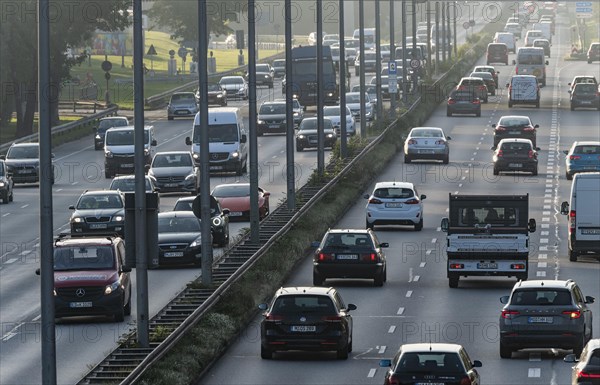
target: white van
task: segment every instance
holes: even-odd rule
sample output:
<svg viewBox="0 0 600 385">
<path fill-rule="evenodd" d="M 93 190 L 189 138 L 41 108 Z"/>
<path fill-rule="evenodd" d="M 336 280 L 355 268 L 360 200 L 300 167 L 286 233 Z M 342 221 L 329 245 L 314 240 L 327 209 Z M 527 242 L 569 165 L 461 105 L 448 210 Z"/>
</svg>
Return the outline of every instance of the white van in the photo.
<svg viewBox="0 0 600 385">
<path fill-rule="evenodd" d="M 124 126 L 122 127 L 114 127 L 107 130 L 104 138 L 105 174 L 105 178 L 111 178 L 118 174 L 134 174 L 134 138 L 135 134 L 134 130 L 134 126 Z M 158 144 L 155 139 L 153 126 L 144 126 L 144 154 L 145 164 L 149 165 L 154 155 L 154 147 Z"/>
<path fill-rule="evenodd" d="M 540 105 L 540 88 L 535 76 L 529 75 L 513 75 L 510 82 L 506 85 L 509 91 L 508 106 L 510 108 L 515 104 L 533 104 L 538 109 Z"/>
<path fill-rule="evenodd" d="M 221 172 L 236 172 L 237 175 L 241 175 L 247 170 L 248 156 L 247 134 L 244 125 L 242 116 L 238 108 L 232 107 L 222 107 L 220 108 L 210 108 L 208 113 L 209 145 L 209 151 L 210 171 Z M 197 113 L 194 120 L 192 138 L 186 137 L 185 142 L 192 147 L 191 152 L 196 165 L 200 165 L 200 113 Z"/>
<path fill-rule="evenodd" d="M 502 43 L 506 44 L 507 48 L 508 48 L 509 52 L 515 53 L 516 51 L 516 39 L 513 33 L 507 32 L 497 32 L 494 37 L 493 42 L 494 43 Z"/>
<path fill-rule="evenodd" d="M 364 49 L 366 50 L 375 48 L 375 28 L 365 28 L 364 31 Z M 353 34 L 353 38 L 356 39 L 360 39 L 360 29 L 355 29 Z"/>
<path fill-rule="evenodd" d="M 551 23 L 537 23 L 533 24 L 533 30 L 540 30 L 542 33 L 544 38 L 552 42 Z"/>
<path fill-rule="evenodd" d="M 600 172 L 591 172 L 589 173 L 579 173 L 574 176 L 571 188 L 570 202 L 562 202 L 561 207 L 561 214 L 568 215 L 568 252 L 570 261 L 577 261 L 578 256 L 584 253 L 591 252 L 596 254 L 600 254 Z"/>
<path fill-rule="evenodd" d="M 545 52 L 543 48 L 539 47 L 520 47 L 517 52 L 516 60 L 513 60 L 513 65 L 515 65 L 515 74 L 520 75 L 532 75 L 536 77 L 542 86 L 546 86 L 546 67 L 549 63 L 545 58 Z"/>
<path fill-rule="evenodd" d="M 533 41 L 536 39 L 546 38 L 541 30 L 529 30 L 526 32 L 524 44 L 525 42 L 525 47 L 532 47 L 533 45 Z"/>
</svg>

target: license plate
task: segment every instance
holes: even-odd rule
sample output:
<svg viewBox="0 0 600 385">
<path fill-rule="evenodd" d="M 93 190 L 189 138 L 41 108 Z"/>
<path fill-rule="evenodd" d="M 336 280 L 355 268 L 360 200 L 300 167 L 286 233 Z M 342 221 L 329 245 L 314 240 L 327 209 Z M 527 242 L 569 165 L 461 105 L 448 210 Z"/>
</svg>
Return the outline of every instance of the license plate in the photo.
<svg viewBox="0 0 600 385">
<path fill-rule="evenodd" d="M 496 263 L 478 263 L 477 265 L 478 269 L 496 269 L 498 268 L 498 264 Z"/>
<path fill-rule="evenodd" d="M 309 97 L 316 96 L 316 93 L 309 93 L 308 95 Z"/>
<path fill-rule="evenodd" d="M 34 170 L 26 169 L 24 170 L 20 170 L 19 173 L 24 174 L 31 174 L 35 171 Z"/>
<path fill-rule="evenodd" d="M 164 255 L 164 257 L 183 257 L 184 253 L 182 252 L 165 252 Z"/>
<path fill-rule="evenodd" d="M 231 212 L 230 211 L 229 216 L 241 216 L 242 214 L 242 212 Z"/>
<path fill-rule="evenodd" d="M 524 69 L 520 72 L 524 73 L 528 72 L 527 69 Z"/>
<path fill-rule="evenodd" d="M 403 207 L 403 204 L 398 202 L 390 202 L 385 204 L 385 207 L 390 208 L 399 208 Z"/>
<path fill-rule="evenodd" d="M 176 111 L 176 114 L 180 115 L 187 114 L 187 111 Z"/>
<path fill-rule="evenodd" d="M 165 187 L 176 187 L 179 185 L 176 183 L 169 183 L 165 184 Z"/>
<path fill-rule="evenodd" d="M 434 151 L 432 150 L 419 150 L 418 153 L 421 154 L 434 154 Z"/>
<path fill-rule="evenodd" d="M 509 134 L 513 135 L 517 135 L 521 133 L 518 131 L 509 131 Z"/>
<path fill-rule="evenodd" d="M 579 103 L 583 104 L 587 104 L 585 105 L 590 104 L 591 104 L 591 101 L 582 101 Z"/>
<path fill-rule="evenodd" d="M 600 233 L 600 229 L 581 229 L 581 233 L 584 235 L 599 235 Z"/>
<path fill-rule="evenodd" d="M 90 229 L 105 229 L 107 228 L 107 224 L 101 223 L 94 223 L 96 224 L 91 224 L 89 225 Z"/>
<path fill-rule="evenodd" d="M 510 162 L 509 167 L 516 168 L 520 168 L 524 166 L 520 163 L 511 163 Z"/>
<path fill-rule="evenodd" d="M 69 308 L 88 308 L 93 306 L 92 303 L 93 302 L 70 302 L 69 306 L 71 307 Z"/>
<path fill-rule="evenodd" d="M 427 382 L 429 383 L 415 383 L 415 385 L 447 385 L 444 383 L 431 383 Z"/>
<path fill-rule="evenodd" d="M 129 164 L 130 163 L 126 164 L 122 164 L 121 167 L 126 168 L 133 168 L 134 166 L 134 164 Z"/>
<path fill-rule="evenodd" d="M 529 317 L 528 319 L 528 323 L 553 323 L 553 317 Z"/>
<path fill-rule="evenodd" d="M 596 166 L 584 166 L 583 169 L 588 170 L 595 170 L 596 168 Z"/>
<path fill-rule="evenodd" d="M 271 124 L 270 123 L 269 128 L 278 128 L 281 126 L 278 124 Z"/>
<path fill-rule="evenodd" d="M 312 325 L 293 325 L 295 326 L 291 326 L 291 331 L 294 332 L 315 332 L 316 330 L 316 326 Z"/>
<path fill-rule="evenodd" d="M 336 259 L 341 260 L 356 260 L 358 259 L 358 255 L 356 254 L 338 254 L 337 256 L 336 254 Z"/>
<path fill-rule="evenodd" d="M 210 170 L 222 170 L 223 168 L 223 166 L 210 166 Z"/>
</svg>

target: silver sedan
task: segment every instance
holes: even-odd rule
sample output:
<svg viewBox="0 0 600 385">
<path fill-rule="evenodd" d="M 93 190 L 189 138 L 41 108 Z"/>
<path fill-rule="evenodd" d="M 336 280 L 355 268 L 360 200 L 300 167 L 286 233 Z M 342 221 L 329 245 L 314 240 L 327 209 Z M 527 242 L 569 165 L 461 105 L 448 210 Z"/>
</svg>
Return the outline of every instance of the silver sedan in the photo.
<svg viewBox="0 0 600 385">
<path fill-rule="evenodd" d="M 451 138 L 445 135 L 441 128 L 433 127 L 415 127 L 410 132 L 404 144 L 404 163 L 410 163 L 415 159 L 440 160 L 445 164 L 449 164 L 449 147 L 448 142 Z"/>
</svg>

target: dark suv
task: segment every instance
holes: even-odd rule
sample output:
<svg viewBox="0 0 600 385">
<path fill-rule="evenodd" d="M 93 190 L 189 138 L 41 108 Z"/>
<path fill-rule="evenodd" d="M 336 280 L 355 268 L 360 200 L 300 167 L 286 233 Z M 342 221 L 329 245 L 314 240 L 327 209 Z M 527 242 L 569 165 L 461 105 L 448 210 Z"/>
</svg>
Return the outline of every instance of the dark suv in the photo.
<svg viewBox="0 0 600 385">
<path fill-rule="evenodd" d="M 514 172 L 518 171 L 531 173 L 534 177 L 538 175 L 538 154 L 539 148 L 533 146 L 531 140 L 516 138 L 514 139 L 501 139 L 497 146 L 491 147 L 494 151 L 493 158 L 493 174 L 498 176 L 500 172 Z"/>
<path fill-rule="evenodd" d="M 54 248 L 54 289 L 55 317 L 106 315 L 113 318 L 117 322 L 123 322 L 125 316 L 131 314 L 131 285 L 130 274 L 131 268 L 124 265 L 125 257 L 125 250 L 124 241 L 118 237 L 104 237 L 66 238 L 62 236 L 55 241 Z M 38 268 L 36 272 L 38 276 L 40 272 Z"/>
<path fill-rule="evenodd" d="M 261 136 L 265 133 L 286 133 L 287 128 L 286 121 L 286 101 L 274 101 L 272 102 L 264 102 L 260 107 L 257 118 L 257 135 Z"/>
<path fill-rule="evenodd" d="M 356 305 L 350 304 L 346 305 L 337 290 L 333 288 L 299 287 L 282 287 L 277 291 L 269 304 L 264 303 L 259 305 L 260 309 L 264 311 L 261 326 L 261 358 L 270 359 L 275 351 L 301 350 L 316 351 L 336 351 L 338 359 L 347 359 L 352 347 L 353 320 L 349 312 L 356 309 Z"/>
<path fill-rule="evenodd" d="M 313 285 L 318 286 L 322 285 L 327 278 L 359 278 L 374 279 L 375 286 L 382 286 L 387 277 L 386 262 L 386 257 L 382 249 L 389 247 L 389 243 L 380 243 L 372 229 L 331 229 L 326 232 L 321 242 L 314 242 L 313 246 L 317 247 L 313 259 Z"/>
<path fill-rule="evenodd" d="M 0 160 L 0 199 L 2 199 L 3 203 L 6 204 L 13 201 L 13 187 L 14 185 L 12 179 L 12 174 L 8 172 L 8 170 L 5 164 L 4 160 Z"/>
<path fill-rule="evenodd" d="M 508 116 L 502 116 L 496 124 L 492 124 L 492 128 L 494 128 L 494 140 L 493 145 L 497 146 L 500 140 L 507 138 L 522 138 L 531 140 L 534 146 L 536 146 L 537 129 L 539 125 L 533 125 L 529 117 L 527 116 L 510 115 Z"/>
<path fill-rule="evenodd" d="M 572 279 L 567 280 L 544 280 L 520 281 L 514 286 L 510 295 L 501 297 L 500 301 L 505 304 L 499 320 L 500 328 L 500 357 L 505 358 L 511 358 L 513 351 L 525 348 L 551 348 L 572 349 L 576 355 L 580 355 L 585 345 L 592 337 L 592 312 L 588 307 L 595 299 L 589 296 L 584 297 L 578 285 Z"/>
<path fill-rule="evenodd" d="M 8 172 L 12 174 L 13 183 L 35 183 L 39 182 L 41 177 L 50 177 L 53 185 L 55 180 L 54 173 L 54 165 L 50 165 L 49 169 L 41 169 L 39 159 L 39 143 L 13 143 L 10 147 L 5 155 L 1 155 L 0 159 L 5 160 L 5 164 Z M 54 153 L 50 156 L 54 159 Z"/>
<path fill-rule="evenodd" d="M 98 190 L 94 191 L 85 191 L 79 198 L 76 205 L 68 207 L 74 211 L 70 219 L 71 234 L 75 235 L 84 235 L 96 232 L 105 233 L 117 233 L 124 236 L 124 196 L 119 190 Z"/>
</svg>

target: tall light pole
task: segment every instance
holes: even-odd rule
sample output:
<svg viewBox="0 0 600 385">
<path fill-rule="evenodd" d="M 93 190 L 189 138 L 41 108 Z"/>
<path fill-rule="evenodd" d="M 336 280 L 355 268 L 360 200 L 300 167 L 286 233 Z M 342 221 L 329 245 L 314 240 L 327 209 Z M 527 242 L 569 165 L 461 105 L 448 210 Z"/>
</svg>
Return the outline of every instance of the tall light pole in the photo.
<svg viewBox="0 0 600 385">
<path fill-rule="evenodd" d="M 285 54 L 285 66 L 286 88 L 285 92 L 286 98 L 286 123 L 287 127 L 286 132 L 286 173 L 287 195 L 287 206 L 288 210 L 295 210 L 296 205 L 295 200 L 295 178 L 294 155 L 294 136 L 295 134 L 293 112 L 293 88 L 292 65 L 292 29 L 291 0 L 285 0 L 285 45 L 286 49 Z"/>
<path fill-rule="evenodd" d="M 257 131 L 257 111 L 256 88 L 256 62 L 257 58 L 256 51 L 256 38 L 255 25 L 256 21 L 255 10 L 255 0 L 248 0 L 248 45 L 249 101 L 249 146 L 250 168 L 249 173 L 250 181 L 250 237 L 252 243 L 257 244 L 260 242 L 259 234 L 258 185 L 258 154 Z"/>
<path fill-rule="evenodd" d="M 427 16 L 427 56 L 428 54 L 427 61 L 427 72 L 431 77 L 432 71 L 433 69 L 431 64 L 432 60 L 431 34 L 431 5 L 430 0 L 427 0 L 426 8 Z"/>
<path fill-rule="evenodd" d="M 365 105 L 366 101 L 365 94 L 365 61 L 364 56 L 365 50 L 364 46 L 365 42 L 364 27 L 364 0 L 359 0 L 359 46 L 360 44 L 359 51 L 360 49 L 359 57 L 360 57 L 359 61 L 360 73 L 359 71 L 360 87 L 360 111 L 359 115 L 360 119 L 360 132 L 361 138 L 366 138 L 366 110 Z"/>
<path fill-rule="evenodd" d="M 346 78 L 348 75 L 346 65 L 347 63 L 345 55 L 345 42 L 344 35 L 345 37 L 344 15 L 344 0 L 339 0 L 339 31 L 338 33 L 340 37 L 340 59 L 339 63 L 340 81 L 340 156 L 343 160 L 347 155 L 347 133 L 346 110 L 346 104 L 345 95 L 347 91 L 346 88 Z"/>
<path fill-rule="evenodd" d="M 416 42 L 417 18 L 417 0 L 412 0 L 412 38 L 411 61 L 411 68 L 412 66 L 412 59 L 416 59 L 417 41 Z M 412 86 L 413 92 L 417 92 L 418 86 L 418 70 L 420 70 L 420 66 L 417 68 L 413 68 L 412 82 L 413 84 Z"/>
<path fill-rule="evenodd" d="M 403 62 L 402 69 L 402 86 L 403 102 L 406 106 L 408 103 L 408 87 L 409 83 L 407 81 L 406 54 L 406 48 L 407 50 L 406 43 L 407 42 L 406 35 L 407 29 L 406 25 L 407 21 L 406 14 L 406 0 L 402 0 L 401 18 L 402 20 L 402 64 Z"/>
<path fill-rule="evenodd" d="M 377 117 L 381 117 L 383 110 L 383 103 L 381 89 L 381 59 L 382 61 L 381 52 L 381 44 L 380 21 L 380 0 L 375 0 L 375 23 L 376 65 L 376 81 L 377 103 L 376 109 Z"/>
<path fill-rule="evenodd" d="M 390 24 L 390 63 L 395 63 L 395 45 L 394 12 L 394 0 L 389 0 Z M 390 94 L 390 103 L 391 117 L 393 118 L 395 117 L 396 103 L 396 97 L 397 93 L 395 94 Z"/>
<path fill-rule="evenodd" d="M 317 68 L 317 148 L 317 169 L 318 175 L 323 175 L 325 167 L 324 160 L 324 118 L 323 114 L 324 100 L 324 92 L 323 59 L 323 37 L 322 14 L 322 0 L 316 0 L 316 4 L 317 8 L 316 12 L 317 18 L 317 60 L 316 64 Z"/>
</svg>

